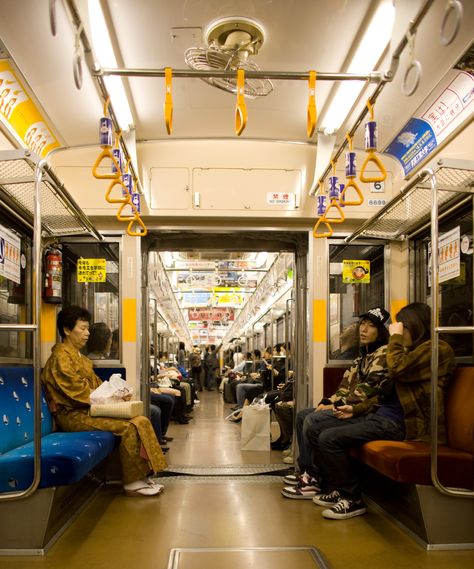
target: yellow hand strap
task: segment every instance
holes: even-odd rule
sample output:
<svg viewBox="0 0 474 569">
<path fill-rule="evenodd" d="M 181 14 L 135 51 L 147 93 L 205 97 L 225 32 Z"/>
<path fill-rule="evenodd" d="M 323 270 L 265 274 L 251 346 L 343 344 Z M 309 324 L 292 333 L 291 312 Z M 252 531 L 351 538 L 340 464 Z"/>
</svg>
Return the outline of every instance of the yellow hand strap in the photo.
<svg viewBox="0 0 474 569">
<path fill-rule="evenodd" d="M 130 222 L 127 228 L 127 233 L 129 236 L 133 236 L 142 237 L 146 236 L 148 232 L 146 227 L 143 221 L 140 216 L 139 214 L 136 218 L 131 221 Z M 139 227 L 137 230 L 133 230 L 134 223 L 137 223 Z"/>
<path fill-rule="evenodd" d="M 333 233 L 333 231 L 331 225 L 325 220 L 323 215 L 323 217 L 318 218 L 317 222 L 313 228 L 313 237 L 315 238 L 319 238 L 330 237 Z M 326 232 L 318 233 L 317 231 L 321 223 L 322 223 L 326 226 L 327 230 Z"/>
<path fill-rule="evenodd" d="M 339 197 L 339 201 L 340 205 L 345 206 L 354 206 L 361 205 L 364 201 L 364 197 L 358 185 L 355 180 L 351 178 L 347 182 L 345 186 L 341 192 Z M 357 194 L 359 200 L 345 200 L 345 194 L 349 188 L 353 188 Z"/>
<path fill-rule="evenodd" d="M 131 201 L 130 193 L 127 197 L 127 201 L 122 203 L 119 208 L 117 212 L 116 217 L 118 221 L 132 221 L 137 218 L 139 214 L 135 206 Z M 130 205 L 133 214 L 123 215 L 124 208 L 128 205 Z"/>
<path fill-rule="evenodd" d="M 359 178 L 362 182 L 381 182 L 385 180 L 387 176 L 387 172 L 383 164 L 376 154 L 372 151 L 368 151 L 365 159 L 360 171 Z M 372 162 L 378 167 L 380 174 L 377 176 L 366 176 L 365 171 L 367 167 L 370 162 Z"/>
<path fill-rule="evenodd" d="M 173 107 L 172 94 L 172 69 L 168 66 L 165 70 L 165 94 L 164 111 L 166 129 L 169 136 L 172 132 Z"/>
<path fill-rule="evenodd" d="M 124 204 L 130 202 L 130 195 L 126 186 L 125 186 L 120 178 L 113 180 L 108 189 L 105 198 L 108 203 L 119 203 Z M 120 197 L 112 197 L 112 192 L 116 185 L 120 187 L 121 191 Z M 126 194 L 123 194 L 125 190 Z"/>
<path fill-rule="evenodd" d="M 235 111 L 235 131 L 236 135 L 240 136 L 246 126 L 247 122 L 247 111 L 244 94 L 245 90 L 245 73 L 243 69 L 237 69 L 237 101 Z"/>
<path fill-rule="evenodd" d="M 110 179 L 115 180 L 120 177 L 120 167 L 112 153 L 110 147 L 105 147 L 100 154 L 96 160 L 92 168 L 92 173 L 95 178 L 100 179 Z M 110 158 L 116 169 L 115 173 L 110 172 L 105 174 L 103 173 L 99 173 L 98 169 L 103 159 Z"/>
<path fill-rule="evenodd" d="M 337 223 L 342 223 L 345 219 L 344 213 L 342 209 L 338 203 L 336 199 L 333 199 L 327 209 L 323 217 L 326 222 L 334 223 L 339 224 Z M 337 211 L 339 217 L 328 217 L 328 213 L 332 210 L 330 209 L 333 209 Z"/>
<path fill-rule="evenodd" d="M 309 95 L 307 113 L 307 135 L 310 139 L 313 135 L 315 130 L 317 119 L 317 113 L 315 99 L 315 91 L 316 75 L 316 71 L 310 71 L 309 74 L 308 85 L 309 83 Z"/>
</svg>

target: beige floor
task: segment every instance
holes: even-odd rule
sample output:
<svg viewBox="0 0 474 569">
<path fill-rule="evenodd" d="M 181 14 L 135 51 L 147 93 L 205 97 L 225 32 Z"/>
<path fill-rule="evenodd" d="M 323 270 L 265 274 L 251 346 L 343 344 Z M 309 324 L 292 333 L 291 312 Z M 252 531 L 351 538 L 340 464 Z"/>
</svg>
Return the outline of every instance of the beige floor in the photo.
<svg viewBox="0 0 474 569">
<path fill-rule="evenodd" d="M 426 552 L 381 514 L 371 510 L 364 516 L 345 521 L 324 520 L 320 515 L 320 509 L 310 501 L 285 500 L 279 493 L 281 485 L 274 477 L 178 477 L 167 479 L 165 493 L 157 498 L 126 498 L 116 486 L 102 491 L 52 548 L 44 558 L 0 558 L 0 569 L 123 569 L 166 569 L 171 548 L 210 548 L 315 546 L 332 569 L 472 569 L 474 565 L 474 552 Z M 239 450 L 239 425 L 230 424 L 222 419 L 228 412 L 217 393 L 203 393 L 202 403 L 194 412 L 195 418 L 189 426 L 173 425 L 169 434 L 175 437 L 168 454 L 170 465 L 265 464 L 281 461 L 281 453 L 244 453 Z M 230 551 L 214 556 L 207 554 L 189 554 L 184 557 L 179 569 L 231 569 L 255 567 L 261 569 L 305 569 L 312 564 L 301 563 L 296 553 L 278 554 L 265 558 L 252 554 L 237 558 Z"/>
</svg>

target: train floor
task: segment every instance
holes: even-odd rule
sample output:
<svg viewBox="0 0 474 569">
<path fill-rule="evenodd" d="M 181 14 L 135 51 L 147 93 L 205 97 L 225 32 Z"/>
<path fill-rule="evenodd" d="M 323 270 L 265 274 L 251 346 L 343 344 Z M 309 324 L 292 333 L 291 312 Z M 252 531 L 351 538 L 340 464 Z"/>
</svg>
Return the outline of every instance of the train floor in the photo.
<svg viewBox="0 0 474 569">
<path fill-rule="evenodd" d="M 101 491 L 43 557 L 0 557 L 0 569 L 239 569 L 254 567 L 260 569 L 302 569 L 324 567 L 332 569 L 409 569 L 471 569 L 474 565 L 474 551 L 426 551 L 381 513 L 369 506 L 367 515 L 343 521 L 326 520 L 319 515 L 321 509 L 310 500 L 290 500 L 280 496 L 281 475 L 271 471 L 279 464 L 284 468 L 281 452 L 240 452 L 240 425 L 225 421 L 231 405 L 224 405 L 219 392 L 203 392 L 189 425 L 172 424 L 167 434 L 174 437 L 167 455 L 170 470 L 177 473 L 163 478 L 165 489 L 161 496 L 150 498 L 126 498 L 118 486 L 110 485 Z M 251 475 L 244 473 L 250 468 L 265 470 L 261 465 L 270 465 L 270 472 Z M 241 475 L 236 475 L 239 465 L 243 470 Z"/>
</svg>

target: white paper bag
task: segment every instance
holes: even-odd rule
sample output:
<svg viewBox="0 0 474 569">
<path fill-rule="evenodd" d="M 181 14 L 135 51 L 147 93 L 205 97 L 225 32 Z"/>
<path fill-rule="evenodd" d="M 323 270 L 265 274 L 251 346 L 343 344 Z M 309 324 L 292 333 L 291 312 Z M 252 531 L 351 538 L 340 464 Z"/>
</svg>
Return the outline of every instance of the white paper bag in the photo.
<svg viewBox="0 0 474 569">
<path fill-rule="evenodd" d="M 267 403 L 254 405 L 244 406 L 242 411 L 241 442 L 241 450 L 256 451 L 270 451 L 270 407 Z"/>
<path fill-rule="evenodd" d="M 132 399 L 133 393 L 133 388 L 124 380 L 122 378 L 120 374 L 113 374 L 108 381 L 104 381 L 98 388 L 91 392 L 90 399 L 90 404 L 98 404 L 100 405 L 119 402 L 128 401 Z"/>
</svg>

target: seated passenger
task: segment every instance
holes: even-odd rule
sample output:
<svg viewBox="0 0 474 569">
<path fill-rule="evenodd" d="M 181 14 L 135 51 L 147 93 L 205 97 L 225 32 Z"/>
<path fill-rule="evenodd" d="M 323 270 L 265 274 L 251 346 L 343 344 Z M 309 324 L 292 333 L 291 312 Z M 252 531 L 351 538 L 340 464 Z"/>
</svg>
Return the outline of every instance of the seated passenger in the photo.
<svg viewBox="0 0 474 569">
<path fill-rule="evenodd" d="M 364 514 L 366 510 L 362 497 L 358 476 L 349 450 L 374 440 L 430 440 L 431 349 L 430 328 L 431 312 L 428 305 L 416 302 L 405 307 L 396 315 L 396 322 L 389 326 L 390 337 L 387 352 L 387 360 L 390 377 L 384 384 L 378 395 L 361 403 L 367 414 L 355 417 L 355 406 L 347 404 L 336 407 L 335 416 L 342 421 L 343 427 L 326 429 L 312 440 L 326 485 L 327 493 L 315 495 L 313 500 L 316 504 L 329 507 L 322 512 L 323 517 L 331 519 L 345 519 Z M 438 407 L 437 412 L 439 443 L 446 442 L 444 418 L 444 397 L 455 368 L 455 357 L 452 348 L 440 339 L 437 372 Z"/>
<path fill-rule="evenodd" d="M 283 479 L 284 483 L 295 485 L 285 487 L 281 492 L 284 497 L 298 499 L 311 499 L 321 490 L 320 471 L 319 466 L 316 462 L 310 438 L 310 431 L 314 439 L 324 428 L 341 426 L 342 422 L 338 420 L 334 413 L 335 406 L 348 403 L 354 406 L 356 415 L 364 412 L 361 402 L 377 394 L 382 384 L 388 377 L 386 358 L 388 332 L 385 325 L 389 319 L 389 314 L 382 306 L 370 310 L 360 316 L 358 328 L 360 343 L 360 355 L 354 361 L 350 369 L 345 372 L 339 388 L 331 397 L 322 399 L 316 408 L 309 408 L 298 412 L 296 420 L 296 433 L 299 450 L 299 454 L 297 462 L 299 474 L 289 475 Z"/>
<path fill-rule="evenodd" d="M 62 341 L 52 348 L 52 353 L 45 365 L 42 375 L 42 380 L 56 424 L 62 431 L 86 431 L 97 430 L 110 431 L 122 438 L 119 447 L 124 489 L 127 496 L 151 496 L 160 493 L 164 487 L 149 477 L 165 468 L 166 462 L 149 420 L 145 417 L 139 416 L 129 420 L 103 417 L 90 417 L 90 395 L 102 382 L 93 370 L 92 361 L 80 353 L 89 338 L 90 313 L 85 309 L 75 306 L 70 306 L 60 311 L 57 318 L 57 325 Z"/>
</svg>

